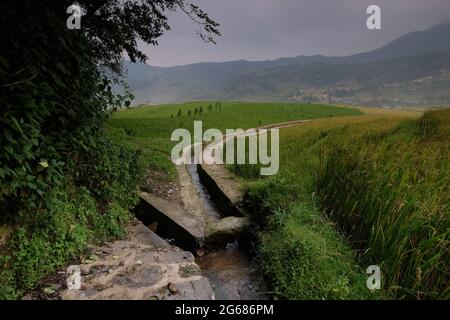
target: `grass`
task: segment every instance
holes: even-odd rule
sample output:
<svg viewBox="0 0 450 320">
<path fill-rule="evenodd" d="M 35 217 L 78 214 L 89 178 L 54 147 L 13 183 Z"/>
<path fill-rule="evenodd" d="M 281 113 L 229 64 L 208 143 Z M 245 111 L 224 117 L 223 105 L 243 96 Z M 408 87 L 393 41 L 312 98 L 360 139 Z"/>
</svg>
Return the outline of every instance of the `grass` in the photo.
<svg viewBox="0 0 450 320">
<path fill-rule="evenodd" d="M 370 110 L 367 116 L 317 120 L 300 126 L 283 129 L 280 136 L 280 173 L 274 177 L 255 180 L 255 168 L 248 165 L 232 166 L 231 170 L 250 181 L 248 189 L 248 203 L 252 206 L 258 220 L 262 221 L 260 233 L 260 245 L 261 261 L 274 293 L 277 297 L 292 299 L 317 298 L 449 298 L 449 288 L 450 184 L 449 179 L 450 109 L 428 112 L 417 121 L 418 113 L 393 112 Z M 364 268 L 373 264 L 381 266 L 383 291 L 371 294 L 361 283 Z"/>
<path fill-rule="evenodd" d="M 347 240 L 333 221 L 323 214 L 315 190 L 315 173 L 320 165 L 319 150 L 330 132 L 342 126 L 350 126 L 355 123 L 371 123 L 377 116 L 323 119 L 280 130 L 280 172 L 272 177 L 261 179 L 254 174 L 260 170 L 250 165 L 232 165 L 230 170 L 249 181 L 247 201 L 253 212 L 255 221 L 260 221 L 260 236 L 259 255 L 263 269 L 268 279 L 274 296 L 283 299 L 370 299 L 379 297 L 379 293 L 369 291 L 366 287 L 367 274 Z"/>
<path fill-rule="evenodd" d="M 375 126 L 353 126 L 350 130 L 346 130 L 345 135 L 352 138 L 352 144 L 345 144 L 341 135 L 332 139 L 321 151 L 322 158 L 316 181 L 316 189 L 325 209 L 331 217 L 350 237 L 355 247 L 364 251 L 361 256 L 363 261 L 381 266 L 384 276 L 385 290 L 398 297 L 414 298 L 450 298 L 449 278 L 450 274 L 449 250 L 450 246 L 450 163 L 449 155 L 450 137 L 450 109 L 428 112 L 417 121 L 408 121 L 392 128 L 380 123 Z"/>
<path fill-rule="evenodd" d="M 302 119 L 312 119 L 363 114 L 358 109 L 325 105 L 307 104 L 259 103 L 224 102 L 191 102 L 182 104 L 147 106 L 124 110 L 116 113 L 109 122 L 108 129 L 109 135 L 117 142 L 127 145 L 141 153 L 140 164 L 142 168 L 157 170 L 166 173 L 165 179 L 175 179 L 175 169 L 169 158 L 171 149 L 177 143 L 170 141 L 171 132 L 178 128 L 185 128 L 193 132 L 193 120 L 203 120 L 203 130 L 210 128 L 216 128 L 223 131 L 228 128 L 240 128 L 245 129 L 273 123 Z"/>
</svg>

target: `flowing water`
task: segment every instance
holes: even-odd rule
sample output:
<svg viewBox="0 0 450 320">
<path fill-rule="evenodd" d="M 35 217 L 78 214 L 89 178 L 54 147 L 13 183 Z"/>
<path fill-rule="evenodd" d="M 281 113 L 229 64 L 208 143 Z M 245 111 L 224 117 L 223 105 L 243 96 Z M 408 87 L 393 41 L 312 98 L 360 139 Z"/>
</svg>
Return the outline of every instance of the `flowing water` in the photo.
<svg viewBox="0 0 450 320">
<path fill-rule="evenodd" d="M 196 258 L 196 262 L 202 270 L 202 274 L 208 279 L 215 293 L 216 300 L 246 300 L 265 299 L 263 282 L 262 278 L 259 274 L 258 270 L 244 250 L 240 247 L 237 239 L 234 242 L 226 244 L 224 247 L 209 249 L 205 252 L 199 250 Z M 203 184 L 201 183 L 196 164 L 192 164 L 188 166 L 189 174 L 204 207 L 208 213 L 209 218 L 218 221 L 221 217 L 212 198 Z"/>
<path fill-rule="evenodd" d="M 203 184 L 201 183 L 196 164 L 190 164 L 186 165 L 193 184 L 202 202 L 203 207 L 205 208 L 209 218 L 213 221 L 219 220 L 221 216 L 219 212 L 210 195 Z"/>
<path fill-rule="evenodd" d="M 217 300 L 252 300 L 265 299 L 263 282 L 258 271 L 247 255 L 239 246 L 238 241 L 227 244 L 225 248 L 216 249 L 200 257 L 196 257 L 196 262 L 202 270 L 203 275 L 208 278 L 213 289 Z"/>
</svg>

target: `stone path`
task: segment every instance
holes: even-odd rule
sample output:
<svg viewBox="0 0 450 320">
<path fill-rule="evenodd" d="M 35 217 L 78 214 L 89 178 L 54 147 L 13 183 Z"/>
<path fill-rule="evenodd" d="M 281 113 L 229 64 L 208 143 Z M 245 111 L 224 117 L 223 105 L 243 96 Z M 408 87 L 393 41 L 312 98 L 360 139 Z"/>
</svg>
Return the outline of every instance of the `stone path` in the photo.
<svg viewBox="0 0 450 320">
<path fill-rule="evenodd" d="M 191 253 L 170 245 L 136 220 L 128 227 L 129 239 L 122 241 L 116 241 L 98 248 L 93 247 L 93 261 L 88 261 L 80 265 L 81 275 L 81 289 L 64 290 L 61 295 L 61 299 L 86 299 L 90 300 L 105 299 L 159 299 L 168 300 L 199 299 L 206 300 L 215 298 L 209 282 L 202 274 Z"/>
</svg>

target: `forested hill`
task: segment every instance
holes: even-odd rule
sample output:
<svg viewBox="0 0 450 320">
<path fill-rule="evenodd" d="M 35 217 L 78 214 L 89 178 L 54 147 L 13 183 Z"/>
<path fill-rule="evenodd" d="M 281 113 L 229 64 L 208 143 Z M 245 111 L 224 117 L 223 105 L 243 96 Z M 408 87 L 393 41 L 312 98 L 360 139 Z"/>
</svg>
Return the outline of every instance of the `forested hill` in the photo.
<svg viewBox="0 0 450 320">
<path fill-rule="evenodd" d="M 450 104 L 450 69 L 449 65 L 450 49 L 450 23 L 435 26 L 427 30 L 407 34 L 379 49 L 346 57 L 302 56 L 266 61 L 248 61 L 242 60 L 219 63 L 201 63 L 165 68 L 152 66 L 145 64 L 125 64 L 128 69 L 128 82 L 135 95 L 134 104 L 174 102 L 189 100 L 237 100 L 260 101 L 270 100 L 283 101 L 312 101 L 316 102 L 361 104 L 377 106 L 405 106 Z"/>
</svg>

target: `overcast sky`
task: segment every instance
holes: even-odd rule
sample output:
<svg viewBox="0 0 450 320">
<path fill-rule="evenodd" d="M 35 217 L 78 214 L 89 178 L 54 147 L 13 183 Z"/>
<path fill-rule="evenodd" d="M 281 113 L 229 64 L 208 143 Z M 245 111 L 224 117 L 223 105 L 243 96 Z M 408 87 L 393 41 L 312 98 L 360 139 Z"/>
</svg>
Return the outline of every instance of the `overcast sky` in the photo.
<svg viewBox="0 0 450 320">
<path fill-rule="evenodd" d="M 141 46 L 150 57 L 148 63 L 158 66 L 169 66 L 209 61 L 225 61 L 242 59 L 253 60 L 261 60 L 302 55 L 347 55 L 377 48 L 408 32 L 426 29 L 436 24 L 450 20 L 450 0 L 271 0 L 193 0 L 215 20 L 221 24 L 220 29 L 222 36 L 217 39 L 217 45 L 205 44 L 195 33 L 196 26 L 182 13 L 169 14 L 169 23 L 172 29 L 159 39 L 159 47 Z M 368 30 L 366 26 L 366 9 L 371 3 L 381 6 L 381 22 L 382 30 Z"/>
</svg>

